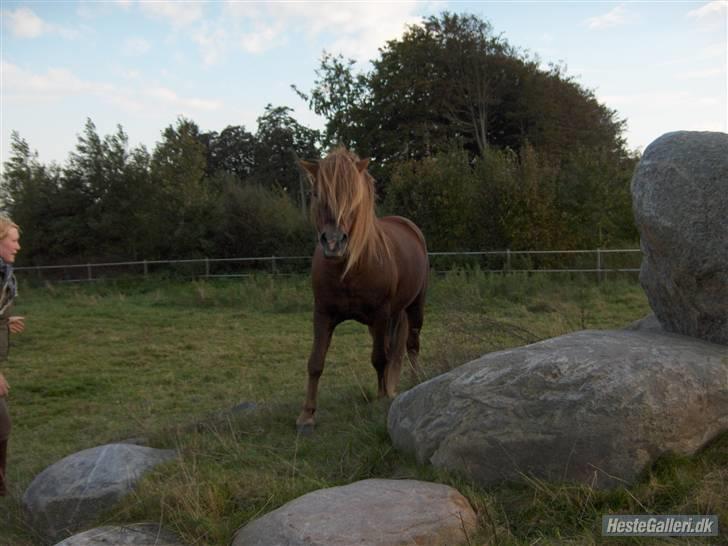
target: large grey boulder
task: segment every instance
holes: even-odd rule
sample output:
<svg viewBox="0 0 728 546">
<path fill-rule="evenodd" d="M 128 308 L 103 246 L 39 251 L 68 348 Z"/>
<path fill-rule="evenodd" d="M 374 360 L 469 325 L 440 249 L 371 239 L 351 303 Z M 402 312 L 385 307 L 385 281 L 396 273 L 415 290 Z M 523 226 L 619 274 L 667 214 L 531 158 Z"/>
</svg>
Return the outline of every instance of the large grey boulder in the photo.
<svg viewBox="0 0 728 546">
<path fill-rule="evenodd" d="M 647 147 L 635 171 L 632 183 L 633 210 L 640 235 L 643 255 L 640 280 L 654 312 L 666 330 L 728 345 L 728 134 L 715 132 L 672 132 L 662 136 Z"/>
<path fill-rule="evenodd" d="M 369 479 L 344 486 L 315 491 L 298 498 L 252 522 L 239 530 L 231 546 L 387 546 L 416 544 L 422 546 L 465 544 L 467 537 L 476 527 L 476 516 L 467 500 L 453 488 L 444 485 L 410 480 Z"/>
<path fill-rule="evenodd" d="M 519 480 L 528 475 L 548 480 L 582 482 L 602 489 L 634 481 L 645 467 L 666 451 L 691 455 L 713 437 L 728 429 L 728 351 L 725 346 L 665 332 L 648 319 L 622 331 L 582 331 L 518 348 L 491 353 L 419 385 L 395 398 L 388 417 L 388 428 L 395 448 L 414 453 L 420 462 L 466 473 L 479 483 L 489 485 L 504 480 Z"/>
<path fill-rule="evenodd" d="M 56 544 L 55 546 L 184 546 L 175 535 L 154 523 L 139 523 L 122 526 L 106 526 L 93 529 L 74 535 Z"/>
<path fill-rule="evenodd" d="M 23 496 L 23 504 L 33 528 L 48 539 L 57 541 L 90 524 L 102 513 L 110 508 L 133 489 L 144 473 L 161 463 L 171 460 L 177 455 L 174 450 L 162 450 L 130 444 L 108 444 L 79 452 L 66 457 L 47 468 L 32 481 Z"/>
</svg>

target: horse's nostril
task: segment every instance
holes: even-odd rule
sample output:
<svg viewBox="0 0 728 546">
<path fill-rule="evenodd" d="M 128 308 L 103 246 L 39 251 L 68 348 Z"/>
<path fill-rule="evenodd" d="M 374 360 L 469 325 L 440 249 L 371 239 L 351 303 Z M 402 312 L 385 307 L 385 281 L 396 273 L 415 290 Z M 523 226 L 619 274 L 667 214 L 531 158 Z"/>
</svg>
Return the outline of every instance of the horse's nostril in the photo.
<svg viewBox="0 0 728 546">
<path fill-rule="evenodd" d="M 342 243 L 346 243 L 348 239 L 348 235 L 345 233 L 343 235 L 342 233 L 341 241 Z"/>
<path fill-rule="evenodd" d="M 320 238 L 320 242 L 325 245 L 327 241 L 327 238 L 325 233 L 321 233 Z"/>
</svg>

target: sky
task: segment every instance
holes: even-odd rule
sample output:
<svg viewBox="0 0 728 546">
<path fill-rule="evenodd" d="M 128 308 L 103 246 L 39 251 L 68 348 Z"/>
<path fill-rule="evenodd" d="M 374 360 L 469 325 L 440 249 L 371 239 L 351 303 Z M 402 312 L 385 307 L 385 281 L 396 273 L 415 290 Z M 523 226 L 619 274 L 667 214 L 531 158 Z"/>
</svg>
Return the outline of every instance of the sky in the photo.
<svg viewBox="0 0 728 546">
<path fill-rule="evenodd" d="M 615 2 L 579 1 L 435 1 L 299 2 L 185 1 L 181 0 L 33 1 L 0 0 L 0 161 L 4 164 L 10 153 L 10 133 L 16 130 L 45 163 L 65 163 L 90 117 L 101 136 L 114 133 L 121 124 L 133 148 L 143 143 L 152 152 L 163 131 L 181 116 L 196 122 L 202 131 L 220 131 L 230 125 L 243 125 L 252 133 L 267 104 L 292 107 L 295 119 L 309 127 L 322 128 L 324 123 L 290 87 L 311 90 L 323 51 L 355 59 L 360 70 L 366 71 L 387 41 L 401 36 L 407 26 L 444 11 L 474 14 L 485 20 L 512 45 L 538 58 L 544 67 L 556 63 L 628 123 L 625 135 L 630 149 L 642 149 L 659 136 L 673 130 L 728 131 L 728 0 Z"/>
</svg>

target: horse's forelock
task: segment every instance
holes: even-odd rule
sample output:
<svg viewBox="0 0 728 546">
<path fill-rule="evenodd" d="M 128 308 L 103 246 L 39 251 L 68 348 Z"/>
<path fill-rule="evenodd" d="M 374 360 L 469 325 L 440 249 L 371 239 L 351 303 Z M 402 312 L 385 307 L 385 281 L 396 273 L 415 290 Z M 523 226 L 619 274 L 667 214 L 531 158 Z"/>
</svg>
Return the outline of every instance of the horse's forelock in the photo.
<svg viewBox="0 0 728 546">
<path fill-rule="evenodd" d="M 318 176 L 315 183 L 320 202 L 318 206 L 326 206 L 341 226 L 346 219 L 349 230 L 349 254 L 345 271 L 349 271 L 360 258 L 365 257 L 370 259 L 387 251 L 386 243 L 376 227 L 374 208 L 375 199 L 374 180 L 366 170 L 360 172 L 357 166 L 359 158 L 344 147 L 333 149 L 319 164 Z"/>
<path fill-rule="evenodd" d="M 367 172 L 359 173 L 356 164 L 358 157 L 344 148 L 336 148 L 326 158 L 319 163 L 319 170 L 316 182 L 316 187 L 321 203 L 328 207 L 330 211 L 340 224 L 345 218 L 349 219 L 356 214 L 360 207 L 374 206 L 373 188 L 367 187 L 373 182 Z"/>
</svg>

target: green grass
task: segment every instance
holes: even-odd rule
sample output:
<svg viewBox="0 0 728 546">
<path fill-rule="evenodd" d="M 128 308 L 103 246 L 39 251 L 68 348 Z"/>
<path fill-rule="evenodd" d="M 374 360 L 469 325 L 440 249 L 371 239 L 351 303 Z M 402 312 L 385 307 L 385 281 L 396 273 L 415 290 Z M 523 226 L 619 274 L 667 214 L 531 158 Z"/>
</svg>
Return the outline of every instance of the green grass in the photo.
<svg viewBox="0 0 728 546">
<path fill-rule="evenodd" d="M 22 287 L 16 313 L 26 315 L 27 331 L 14 339 L 10 360 L 2 368 L 12 388 L 9 404 L 14 424 L 9 462 L 10 497 L 0 501 L 0 545 L 27 546 L 42 543 L 23 522 L 19 497 L 36 474 L 64 456 L 99 444 L 140 437 L 154 447 L 179 449 L 181 458 L 154 471 L 117 509 L 101 518 L 99 523 L 159 521 L 194 545 L 225 545 L 239 526 L 309 491 L 372 477 L 424 479 L 452 484 L 467 496 L 479 513 L 480 527 L 471 544 L 679 544 L 677 540 L 605 540 L 599 535 L 602 513 L 718 513 L 724 529 L 728 524 L 728 437 L 721 437 L 695 458 L 668 457 L 658 462 L 635 487 L 602 493 L 583 486 L 537 482 L 484 489 L 452 474 L 416 464 L 411 457 L 393 450 L 386 429 L 387 404 L 376 399 L 375 374 L 369 363 L 370 342 L 366 327 L 350 321 L 337 328 L 321 383 L 317 430 L 311 437 L 298 437 L 294 423 L 304 397 L 305 366 L 311 342 L 311 294 L 306 277 L 282 278 L 260 277 L 210 282 L 124 282 L 72 286 Z M 634 280 L 618 279 L 599 284 L 580 278 L 537 276 L 502 276 L 460 271 L 433 279 L 422 337 L 422 363 L 427 376 L 433 376 L 487 352 L 515 346 L 585 328 L 618 328 L 649 313 L 644 295 Z M 231 414 L 230 408 L 247 401 L 256 409 Z M 402 390 L 414 384 L 413 378 L 403 374 Z M 692 540 L 693 544 L 728 544 L 724 542 Z"/>
</svg>

